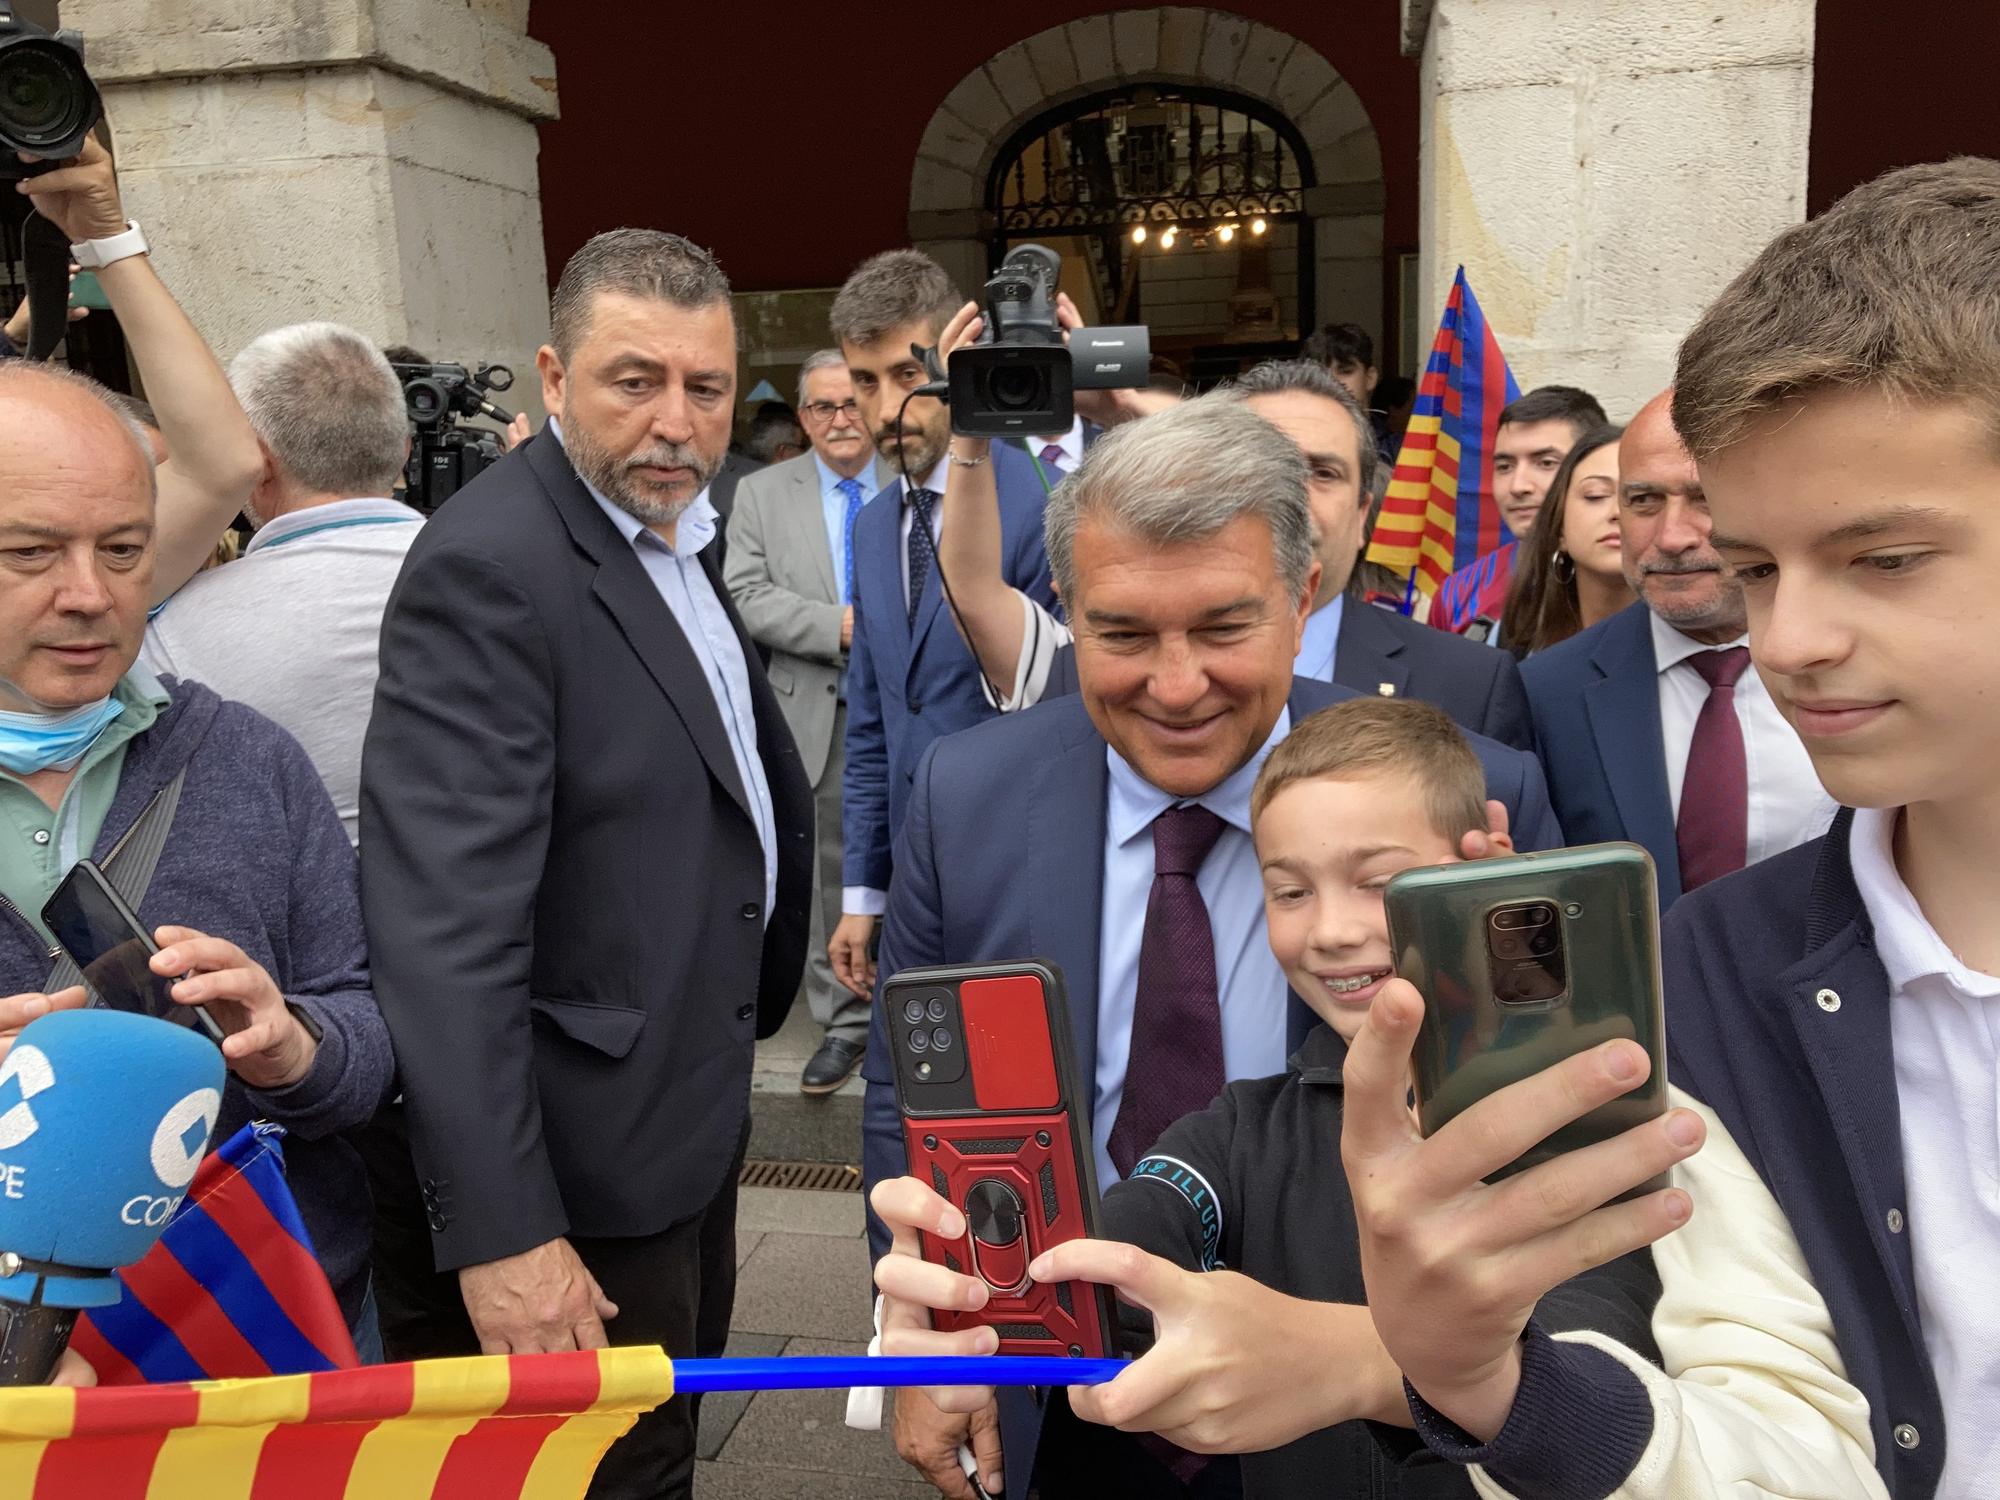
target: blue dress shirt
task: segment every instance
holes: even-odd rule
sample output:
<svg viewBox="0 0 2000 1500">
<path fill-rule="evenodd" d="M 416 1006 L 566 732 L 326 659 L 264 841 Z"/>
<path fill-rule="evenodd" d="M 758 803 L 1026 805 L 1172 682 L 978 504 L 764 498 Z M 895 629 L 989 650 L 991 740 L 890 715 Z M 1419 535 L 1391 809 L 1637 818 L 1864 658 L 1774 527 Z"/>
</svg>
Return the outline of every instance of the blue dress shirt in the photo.
<svg viewBox="0 0 2000 1500">
<path fill-rule="evenodd" d="M 846 569 L 847 542 L 846 533 L 847 495 L 838 487 L 845 482 L 815 451 L 812 456 L 818 475 L 823 517 L 836 585 L 837 601 L 844 607 L 852 603 Z M 855 477 L 864 503 L 876 492 L 873 469 L 865 469 Z"/>
<path fill-rule="evenodd" d="M 719 518 L 705 490 L 680 514 L 672 546 L 633 515 L 616 505 L 586 481 L 581 482 L 632 549 L 672 615 L 701 667 L 728 737 L 739 776 L 755 820 L 765 863 L 764 919 L 767 925 L 775 899 L 776 865 L 775 816 L 771 794 L 757 746 L 757 730 L 748 669 L 740 640 L 697 555 L 716 535 Z M 551 418 L 549 429 L 561 442 L 560 426 Z"/>
<path fill-rule="evenodd" d="M 1286 1067 L 1289 985 L 1266 940 L 1261 873 L 1250 834 L 1250 793 L 1263 762 L 1292 726 L 1286 707 L 1265 743 L 1245 765 L 1195 802 L 1219 816 L 1226 825 L 1195 879 L 1208 910 L 1215 948 L 1226 1080 L 1272 1077 Z M 1099 952 L 1100 960 L 1093 1137 L 1101 1186 L 1119 1180 L 1105 1148 L 1118 1113 L 1129 1055 L 1144 918 L 1154 877 L 1153 820 L 1180 799 L 1154 788 L 1114 750 L 1106 746 L 1109 779 Z"/>
<path fill-rule="evenodd" d="M 1302 643 L 1295 660 L 1295 675 L 1327 683 L 1332 682 L 1345 599 L 1344 593 L 1308 617 L 1304 630 Z"/>
</svg>

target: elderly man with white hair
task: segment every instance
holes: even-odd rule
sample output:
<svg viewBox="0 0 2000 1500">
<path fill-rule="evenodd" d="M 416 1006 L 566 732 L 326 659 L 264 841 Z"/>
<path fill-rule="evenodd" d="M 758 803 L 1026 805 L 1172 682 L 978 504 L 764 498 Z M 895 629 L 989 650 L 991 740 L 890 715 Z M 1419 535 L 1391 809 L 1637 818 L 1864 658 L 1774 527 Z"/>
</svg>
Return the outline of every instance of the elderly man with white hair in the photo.
<svg viewBox="0 0 2000 1500">
<path fill-rule="evenodd" d="M 331 322 L 311 322 L 268 331 L 245 348 L 230 365 L 230 381 L 265 453 L 264 471 L 245 507 L 258 528 L 240 560 L 194 577 L 158 611 L 147 634 L 145 661 L 157 671 L 200 681 L 272 718 L 299 740 L 327 785 L 350 841 L 358 843 L 358 795 L 362 744 L 373 704 L 381 619 L 403 560 L 424 519 L 420 512 L 392 498 L 409 450 L 409 424 L 401 385 L 383 354 L 360 333 Z"/>
</svg>

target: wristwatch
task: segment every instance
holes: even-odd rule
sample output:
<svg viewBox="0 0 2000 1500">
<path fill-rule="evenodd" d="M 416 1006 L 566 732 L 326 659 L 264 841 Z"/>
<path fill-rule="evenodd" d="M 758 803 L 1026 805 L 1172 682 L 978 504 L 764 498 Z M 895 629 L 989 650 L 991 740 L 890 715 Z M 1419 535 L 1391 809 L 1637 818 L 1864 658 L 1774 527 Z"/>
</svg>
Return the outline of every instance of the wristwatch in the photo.
<svg viewBox="0 0 2000 1500">
<path fill-rule="evenodd" d="M 138 222 L 128 220 L 125 231 L 114 235 L 70 244 L 70 254 L 80 269 L 97 270 L 123 259 L 148 253 L 149 245 Z"/>
</svg>

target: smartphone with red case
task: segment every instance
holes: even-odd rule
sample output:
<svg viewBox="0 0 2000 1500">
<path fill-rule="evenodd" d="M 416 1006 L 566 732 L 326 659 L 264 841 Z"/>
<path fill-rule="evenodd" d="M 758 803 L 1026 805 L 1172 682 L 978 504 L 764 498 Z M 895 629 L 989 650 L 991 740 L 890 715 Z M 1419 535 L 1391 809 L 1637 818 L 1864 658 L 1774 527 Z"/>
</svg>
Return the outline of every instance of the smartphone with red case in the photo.
<svg viewBox="0 0 2000 1500">
<path fill-rule="evenodd" d="M 1032 1261 L 1052 1245 L 1094 1233 L 1098 1195 L 1088 1131 L 1088 1106 L 1077 1071 L 1062 979 L 1053 965 L 1034 961 L 907 970 L 887 980 L 883 993 L 910 1170 L 965 1213 L 969 1232 L 955 1241 L 920 1233 L 924 1259 L 985 1280 L 993 1295 L 978 1312 L 933 1312 L 934 1326 L 945 1332 L 985 1324 L 996 1328 L 1000 1355 L 1115 1356 L 1111 1296 L 1092 1282 L 1037 1284 L 1026 1273 Z"/>
</svg>

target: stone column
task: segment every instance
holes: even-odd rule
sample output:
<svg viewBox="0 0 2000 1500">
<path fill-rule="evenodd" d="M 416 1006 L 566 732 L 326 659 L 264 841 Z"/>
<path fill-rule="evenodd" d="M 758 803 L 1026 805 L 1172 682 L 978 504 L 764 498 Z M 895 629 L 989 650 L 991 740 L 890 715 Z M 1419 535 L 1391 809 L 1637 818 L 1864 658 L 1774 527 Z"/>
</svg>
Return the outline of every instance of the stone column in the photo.
<svg viewBox="0 0 2000 1500">
<path fill-rule="evenodd" d="M 439 360 L 506 362 L 516 371 L 515 406 L 540 410 L 532 356 L 547 334 L 548 287 L 539 201 L 537 121 L 556 115 L 554 68 L 549 50 L 525 36 L 529 0 L 63 0 L 62 22 L 85 32 L 89 68 L 103 90 L 128 211 L 146 227 L 161 272 L 225 361 L 256 333 L 286 322 L 323 318 L 350 324 L 383 343 L 411 343 Z"/>
<path fill-rule="evenodd" d="M 1523 390 L 1548 381 L 1582 385 L 1620 421 L 1670 380 L 1676 346 L 1701 310 L 1776 232 L 1804 217 L 1815 0 L 1760 0 L 1754 5 L 1701 5 L 1675 0 L 1402 0 L 1405 50 L 1422 58 L 1421 321 L 1432 330 L 1456 266 L 1462 264 Z"/>
</svg>

